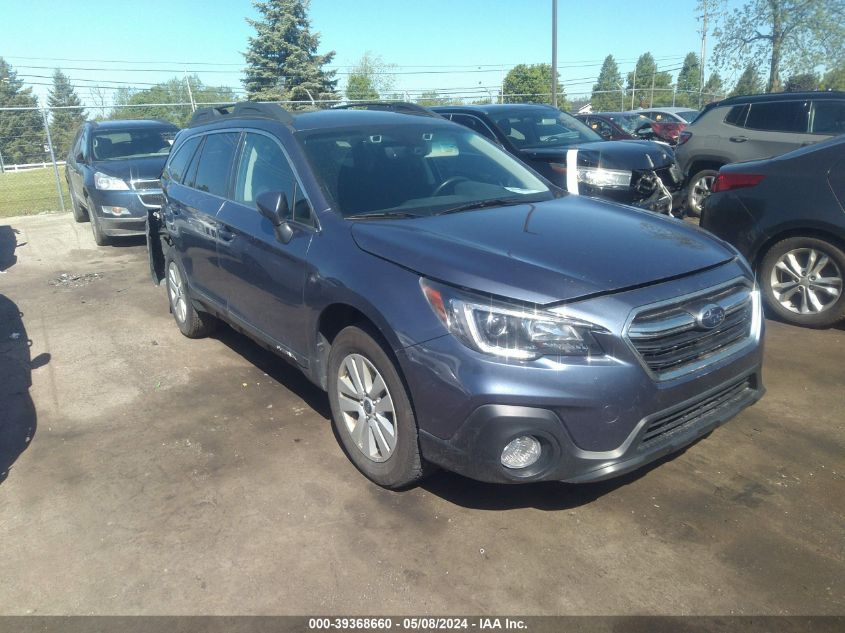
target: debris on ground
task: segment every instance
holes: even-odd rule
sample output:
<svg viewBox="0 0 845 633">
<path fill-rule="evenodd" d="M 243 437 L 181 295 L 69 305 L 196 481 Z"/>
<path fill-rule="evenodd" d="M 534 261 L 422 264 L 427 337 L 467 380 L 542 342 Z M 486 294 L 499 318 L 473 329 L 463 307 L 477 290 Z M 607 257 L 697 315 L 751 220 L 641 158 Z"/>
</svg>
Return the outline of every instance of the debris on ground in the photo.
<svg viewBox="0 0 845 633">
<path fill-rule="evenodd" d="M 48 282 L 51 286 L 74 288 L 82 287 L 97 279 L 100 279 L 104 276 L 100 273 L 88 273 L 82 274 L 62 273 L 62 274 Z"/>
</svg>

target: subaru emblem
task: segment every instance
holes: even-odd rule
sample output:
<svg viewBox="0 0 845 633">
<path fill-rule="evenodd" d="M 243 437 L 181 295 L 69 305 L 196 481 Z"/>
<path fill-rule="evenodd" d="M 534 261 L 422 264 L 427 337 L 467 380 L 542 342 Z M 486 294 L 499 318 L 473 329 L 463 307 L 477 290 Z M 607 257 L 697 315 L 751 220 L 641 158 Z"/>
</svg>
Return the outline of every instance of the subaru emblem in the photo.
<svg viewBox="0 0 845 633">
<path fill-rule="evenodd" d="M 700 327 L 708 329 L 712 329 L 717 327 L 722 324 L 725 319 L 725 310 L 721 306 L 713 304 L 708 304 L 701 309 L 696 316 L 696 321 Z"/>
</svg>

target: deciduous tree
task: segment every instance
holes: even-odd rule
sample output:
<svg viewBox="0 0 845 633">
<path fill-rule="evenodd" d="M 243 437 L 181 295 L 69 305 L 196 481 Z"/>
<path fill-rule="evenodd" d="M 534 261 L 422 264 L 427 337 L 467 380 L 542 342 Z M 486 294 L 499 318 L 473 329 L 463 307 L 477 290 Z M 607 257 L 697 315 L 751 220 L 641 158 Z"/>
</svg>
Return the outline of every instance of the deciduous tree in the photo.
<svg viewBox="0 0 845 633">
<path fill-rule="evenodd" d="M 535 64 L 531 65 L 519 64 L 510 70 L 505 77 L 503 87 L 506 103 L 551 103 L 551 81 L 552 73 L 550 64 Z M 565 93 L 558 81 L 557 93 L 559 106 L 564 107 Z"/>
<path fill-rule="evenodd" d="M 384 62 L 381 57 L 366 51 L 359 61 L 351 70 L 347 80 L 346 97 L 350 100 L 375 100 L 386 97 L 395 87 L 395 78 L 391 73 L 394 67 Z"/>
<path fill-rule="evenodd" d="M 784 71 L 798 72 L 831 60 L 842 59 L 842 51 L 845 44 L 845 0 L 748 0 L 745 4 L 726 14 L 715 33 L 718 40 L 713 54 L 718 65 L 738 69 L 744 67 L 749 59 L 766 60 L 768 70 L 767 91 L 774 92 L 781 90 L 781 76 Z"/>
</svg>

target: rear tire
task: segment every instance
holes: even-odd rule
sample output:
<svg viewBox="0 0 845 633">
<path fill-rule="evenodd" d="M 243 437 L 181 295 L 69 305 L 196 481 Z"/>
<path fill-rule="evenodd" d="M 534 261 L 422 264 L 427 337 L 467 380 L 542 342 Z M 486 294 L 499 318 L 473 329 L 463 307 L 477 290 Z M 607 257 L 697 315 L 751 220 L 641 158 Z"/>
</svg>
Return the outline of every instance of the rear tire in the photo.
<svg viewBox="0 0 845 633">
<path fill-rule="evenodd" d="M 822 239 L 806 237 L 792 237 L 774 244 L 763 257 L 758 274 L 759 280 L 767 305 L 780 319 L 795 325 L 817 328 L 830 327 L 845 317 L 845 293 L 842 288 L 845 277 L 845 253 L 841 248 Z"/>
<path fill-rule="evenodd" d="M 328 390 L 335 432 L 346 454 L 361 473 L 380 486 L 391 489 L 401 489 L 415 484 L 427 474 L 426 465 L 420 454 L 416 419 L 404 384 L 391 357 L 378 342 L 375 333 L 356 326 L 350 326 L 343 329 L 333 340 L 328 365 Z"/>
<path fill-rule="evenodd" d="M 687 214 L 693 217 L 700 218 L 703 210 L 706 199 L 710 194 L 713 182 L 719 171 L 709 169 L 705 169 L 696 173 L 690 180 L 687 191 Z"/>
<path fill-rule="evenodd" d="M 194 339 L 207 337 L 216 327 L 217 321 L 212 315 L 197 310 L 193 305 L 186 281 L 186 276 L 180 264 L 168 253 L 165 260 L 165 279 L 170 307 L 178 328 L 184 336 Z"/>
</svg>

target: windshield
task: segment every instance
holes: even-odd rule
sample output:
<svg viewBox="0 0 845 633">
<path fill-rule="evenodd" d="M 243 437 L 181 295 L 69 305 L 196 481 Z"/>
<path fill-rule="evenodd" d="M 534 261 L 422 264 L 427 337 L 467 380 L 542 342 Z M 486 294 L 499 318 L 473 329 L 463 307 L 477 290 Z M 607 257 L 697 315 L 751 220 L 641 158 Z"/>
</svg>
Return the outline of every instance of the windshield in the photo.
<svg viewBox="0 0 845 633">
<path fill-rule="evenodd" d="M 142 129 L 116 130 L 96 132 L 93 137 L 92 147 L 94 160 L 107 160 L 124 159 L 164 155 L 168 154 L 176 134 L 176 130 L 165 128 L 160 129 Z"/>
<path fill-rule="evenodd" d="M 499 130 L 518 148 L 529 148 L 562 147 L 585 142 L 603 141 L 602 137 L 569 114 L 548 107 L 522 107 L 509 110 L 497 110 L 490 114 Z"/>
<path fill-rule="evenodd" d="M 550 199 L 554 195 L 546 184 L 515 159 L 479 135 L 465 128 L 436 121 L 416 124 L 387 125 L 302 132 L 297 135 L 315 174 L 336 210 L 345 218 L 366 215 L 422 216 L 457 210 L 486 201 L 508 204 Z"/>
<path fill-rule="evenodd" d="M 610 117 L 614 122 L 628 132 L 633 134 L 645 125 L 650 125 L 653 121 L 644 115 L 638 114 L 621 114 L 619 115 L 614 115 Z"/>
</svg>

